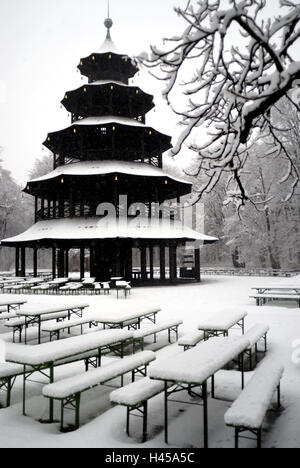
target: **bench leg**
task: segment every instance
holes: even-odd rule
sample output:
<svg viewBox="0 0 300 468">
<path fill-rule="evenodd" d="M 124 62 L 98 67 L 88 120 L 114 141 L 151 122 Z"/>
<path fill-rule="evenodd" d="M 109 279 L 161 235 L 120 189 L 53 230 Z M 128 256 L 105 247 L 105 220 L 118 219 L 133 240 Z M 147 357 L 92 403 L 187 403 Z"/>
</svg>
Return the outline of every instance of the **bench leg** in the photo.
<svg viewBox="0 0 300 468">
<path fill-rule="evenodd" d="M 64 429 L 64 400 L 62 400 L 61 403 L 61 424 L 60 429 L 62 433 Z"/>
<path fill-rule="evenodd" d="M 257 449 L 261 449 L 262 447 L 262 429 L 260 428 L 257 433 Z"/>
<path fill-rule="evenodd" d="M 239 432 L 238 428 L 235 428 L 235 449 L 239 449 Z"/>
<path fill-rule="evenodd" d="M 126 433 L 129 438 L 130 435 L 130 409 L 131 408 L 127 407 L 127 414 L 126 429 Z"/>
<path fill-rule="evenodd" d="M 277 388 L 277 409 L 279 410 L 281 407 L 281 388 L 280 383 Z"/>
<path fill-rule="evenodd" d="M 143 443 L 146 442 L 147 438 L 147 431 L 148 413 L 148 401 L 145 401 L 143 404 L 143 437 L 142 441 Z"/>
<path fill-rule="evenodd" d="M 76 394 L 75 401 L 76 408 L 75 413 L 75 428 L 78 429 L 80 425 L 80 410 L 81 394 Z"/>
</svg>

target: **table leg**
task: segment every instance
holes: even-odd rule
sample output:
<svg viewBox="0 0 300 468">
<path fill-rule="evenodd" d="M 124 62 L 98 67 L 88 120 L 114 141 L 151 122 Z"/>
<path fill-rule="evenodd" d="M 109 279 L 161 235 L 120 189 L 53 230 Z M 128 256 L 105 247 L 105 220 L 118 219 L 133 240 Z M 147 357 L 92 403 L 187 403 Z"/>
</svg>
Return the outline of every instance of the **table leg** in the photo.
<svg viewBox="0 0 300 468">
<path fill-rule="evenodd" d="M 54 400 L 52 399 L 50 399 L 49 406 L 49 421 L 51 424 L 54 420 Z M 54 381 L 54 367 L 53 363 L 50 367 L 50 383 L 51 385 Z"/>
<path fill-rule="evenodd" d="M 40 345 L 41 343 L 41 316 L 39 316 L 38 323 L 38 332 L 39 336 L 38 341 Z"/>
<path fill-rule="evenodd" d="M 244 367 L 244 353 L 241 353 L 240 357 L 241 367 L 241 372 L 242 386 L 242 390 L 244 389 L 245 385 Z"/>
<path fill-rule="evenodd" d="M 164 417 L 165 421 L 165 443 L 168 444 L 168 383 L 166 380 L 165 385 L 165 413 Z"/>
<path fill-rule="evenodd" d="M 204 437 L 204 448 L 207 449 L 208 449 L 208 401 L 207 386 L 207 382 L 205 382 L 202 386 L 203 407 L 204 411 L 203 417 Z"/>
<path fill-rule="evenodd" d="M 26 365 L 24 365 L 23 376 L 23 416 L 26 416 Z"/>
</svg>

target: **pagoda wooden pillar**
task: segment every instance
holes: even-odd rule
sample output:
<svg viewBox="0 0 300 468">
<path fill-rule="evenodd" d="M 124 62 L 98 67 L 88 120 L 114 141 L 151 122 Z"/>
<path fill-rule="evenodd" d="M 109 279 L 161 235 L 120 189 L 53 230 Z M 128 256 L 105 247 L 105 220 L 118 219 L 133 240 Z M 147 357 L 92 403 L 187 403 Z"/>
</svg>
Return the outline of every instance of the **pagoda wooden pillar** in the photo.
<svg viewBox="0 0 300 468">
<path fill-rule="evenodd" d="M 82 281 L 85 277 L 85 250 L 84 246 L 81 246 L 80 249 L 80 278 Z"/>
<path fill-rule="evenodd" d="M 150 279 L 153 280 L 154 278 L 154 248 L 152 245 L 149 247 L 150 259 Z"/>
<path fill-rule="evenodd" d="M 125 277 L 126 281 L 132 281 L 132 264 L 133 266 L 132 257 L 132 247 L 130 244 L 126 250 L 125 263 L 125 269 L 124 267 L 125 273 Z"/>
<path fill-rule="evenodd" d="M 200 253 L 200 249 L 195 249 L 195 277 L 196 281 L 200 283 L 201 281 L 201 264 Z"/>
<path fill-rule="evenodd" d="M 54 246 L 52 249 L 52 278 L 55 279 L 56 277 L 56 249 Z"/>
<path fill-rule="evenodd" d="M 89 252 L 90 250 L 90 277 L 94 277 L 98 275 L 95 274 L 95 253 L 94 248 L 95 247 L 91 246 Z"/>
<path fill-rule="evenodd" d="M 26 275 L 26 251 L 25 247 L 22 247 L 21 250 L 21 268 L 20 275 L 21 277 L 25 277 Z"/>
<path fill-rule="evenodd" d="M 60 278 L 64 278 L 65 276 L 65 252 L 63 248 L 59 248 L 58 251 L 57 259 L 58 273 L 58 277 Z"/>
<path fill-rule="evenodd" d="M 17 278 L 20 274 L 19 270 L 20 254 L 20 249 L 17 247 L 16 246 L 15 253 L 15 275 Z"/>
<path fill-rule="evenodd" d="M 35 248 L 33 248 L 33 277 L 36 278 L 38 277 L 38 250 L 35 246 Z"/>
<path fill-rule="evenodd" d="M 166 270 L 165 272 L 166 266 L 166 260 L 165 249 L 165 245 L 160 245 L 160 278 L 161 280 L 165 280 L 166 276 Z"/>
<path fill-rule="evenodd" d="M 147 280 L 147 251 L 146 247 L 142 246 L 140 250 L 141 250 L 141 277 L 143 281 Z"/>
<path fill-rule="evenodd" d="M 177 278 L 177 245 L 171 242 L 169 244 L 169 260 L 170 278 L 170 282 L 173 283 Z"/>
<path fill-rule="evenodd" d="M 65 251 L 65 276 L 66 278 L 69 277 L 69 248 L 66 248 Z"/>
</svg>

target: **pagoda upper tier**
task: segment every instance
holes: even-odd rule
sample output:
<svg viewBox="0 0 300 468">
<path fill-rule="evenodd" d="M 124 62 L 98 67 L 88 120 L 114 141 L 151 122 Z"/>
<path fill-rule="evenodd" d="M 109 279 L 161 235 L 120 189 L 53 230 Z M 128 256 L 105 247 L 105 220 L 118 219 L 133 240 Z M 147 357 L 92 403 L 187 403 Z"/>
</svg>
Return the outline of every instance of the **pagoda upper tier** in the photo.
<svg viewBox="0 0 300 468">
<path fill-rule="evenodd" d="M 129 119 L 124 117 L 105 116 L 103 117 L 91 117 L 76 121 L 68 128 L 53 133 L 49 133 L 44 145 L 48 148 L 55 154 L 61 156 L 58 165 L 64 164 L 64 159 L 77 160 L 105 160 L 112 159 L 128 161 L 146 161 L 150 163 L 152 159 L 158 159 L 158 165 L 162 168 L 162 153 L 166 151 L 172 147 L 170 136 L 164 134 L 133 119 Z"/>
<path fill-rule="evenodd" d="M 154 106 L 154 101 L 153 96 L 146 93 L 136 86 L 128 87 L 124 90 L 124 83 L 111 81 L 98 81 L 88 85 L 84 85 L 77 89 L 66 93 L 61 103 L 72 115 L 72 121 L 91 116 L 100 116 L 109 115 L 122 116 L 138 120 L 145 123 L 145 114 L 149 112 Z"/>
<path fill-rule="evenodd" d="M 139 70 L 138 66 L 135 65 L 130 57 L 108 51 L 103 53 L 94 53 L 87 57 L 82 59 L 78 67 L 82 75 L 88 77 L 90 83 L 101 80 L 107 80 L 112 79 L 115 81 L 119 81 L 125 84 L 129 84 L 129 79 L 133 77 Z"/>
</svg>

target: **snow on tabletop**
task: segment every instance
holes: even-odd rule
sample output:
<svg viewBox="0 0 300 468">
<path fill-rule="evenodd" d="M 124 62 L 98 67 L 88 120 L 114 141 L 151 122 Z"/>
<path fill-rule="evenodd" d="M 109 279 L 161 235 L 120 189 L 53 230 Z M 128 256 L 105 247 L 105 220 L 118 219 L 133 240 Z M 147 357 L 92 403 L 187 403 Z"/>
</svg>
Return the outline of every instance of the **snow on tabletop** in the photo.
<svg viewBox="0 0 300 468">
<path fill-rule="evenodd" d="M 113 217 L 103 216 L 99 216 L 92 217 L 56 219 L 44 221 L 39 221 L 22 234 L 12 238 L 2 240 L 2 242 L 8 243 L 13 242 L 24 242 L 43 239 L 107 239 L 111 238 L 156 239 L 185 239 L 197 240 L 208 243 L 217 241 L 217 238 L 211 237 L 193 230 L 187 226 L 183 226 L 181 221 L 176 220 L 171 222 L 167 219 L 147 218 L 143 218 L 139 216 L 137 218 L 117 219 Z"/>
<path fill-rule="evenodd" d="M 160 381 L 152 380 L 148 377 L 145 378 L 130 384 L 120 389 L 113 391 L 110 395 L 110 401 L 117 404 L 129 406 L 133 406 L 154 396 L 162 392 L 165 386 L 164 382 Z"/>
<path fill-rule="evenodd" d="M 250 343 L 252 346 L 258 342 L 258 340 L 262 338 L 270 329 L 269 325 L 265 324 L 257 324 L 247 331 L 248 332 L 244 335 L 250 342 Z"/>
<path fill-rule="evenodd" d="M 193 346 L 197 344 L 198 342 L 203 340 L 204 338 L 204 332 L 200 331 L 194 331 L 189 333 L 188 333 L 179 339 L 178 344 L 178 345 L 183 346 Z"/>
<path fill-rule="evenodd" d="M 0 301 L 0 307 L 5 306 L 22 305 L 27 303 L 27 301 L 25 300 L 8 300 L 4 301 Z"/>
<path fill-rule="evenodd" d="M 60 166 L 53 171 L 41 177 L 29 181 L 30 183 L 53 179 L 53 178 L 71 175 L 101 175 L 113 173 L 122 173 L 126 174 L 153 177 L 170 178 L 175 181 L 187 184 L 188 185 L 192 185 L 190 181 L 182 178 L 174 177 L 162 169 L 145 163 L 135 163 L 124 161 L 114 161 L 102 160 L 100 161 L 83 161 L 63 166 Z"/>
<path fill-rule="evenodd" d="M 227 338 L 213 338 L 188 351 L 173 356 L 162 360 L 150 366 L 148 374 L 150 378 L 161 380 L 166 380 L 185 383 L 197 383 L 202 384 L 210 377 L 225 366 L 229 362 L 249 347 L 249 341 L 243 337 L 229 337 Z"/>
<path fill-rule="evenodd" d="M 254 375 L 244 390 L 225 415 L 225 423 L 229 426 L 239 426 L 247 428 L 257 429 L 261 427 L 266 413 L 271 403 L 275 391 L 283 375 L 284 367 L 272 353 L 271 355 L 264 359 L 259 366 Z"/>
<path fill-rule="evenodd" d="M 198 330 L 228 330 L 238 323 L 248 315 L 247 312 L 240 309 L 228 309 L 224 310 L 221 310 L 210 318 L 203 321 L 198 324 Z"/>
<path fill-rule="evenodd" d="M 173 320 L 167 320 L 163 322 L 157 323 L 153 325 L 146 327 L 143 328 L 139 330 L 134 331 L 134 338 L 137 339 L 153 332 L 157 332 L 165 330 L 165 329 L 181 325 L 184 324 L 182 320 L 175 319 Z"/>
<path fill-rule="evenodd" d="M 128 303 L 129 304 L 123 304 L 119 306 L 113 305 L 105 305 L 105 311 L 102 311 L 94 315 L 95 321 L 98 321 L 100 323 L 119 323 L 131 320 L 137 319 L 150 314 L 159 313 L 162 309 L 158 306 L 150 306 L 140 305 Z"/>
<path fill-rule="evenodd" d="M 65 398 L 70 395 L 91 387 L 103 382 L 113 379 L 134 369 L 143 366 L 156 359 L 155 353 L 151 351 L 145 351 L 138 354 L 134 355 L 104 366 L 95 370 L 76 376 L 48 385 L 43 388 L 43 395 L 48 397 L 57 398 Z"/>
<path fill-rule="evenodd" d="M 73 320 L 61 322 L 60 323 L 46 324 L 42 326 L 42 331 L 49 331 L 47 332 L 53 331 L 70 328 L 87 324 L 92 322 L 94 320 L 91 318 L 82 318 L 84 319 Z"/>
<path fill-rule="evenodd" d="M 82 353 L 108 345 L 133 338 L 133 333 L 125 330 L 105 330 L 91 334 L 75 337 L 60 341 L 52 342 L 34 346 L 24 346 L 19 344 L 7 343 L 6 348 L 6 361 L 20 364 L 35 365 L 40 365 L 48 362 L 52 362 Z"/>
<path fill-rule="evenodd" d="M 55 306 L 39 306 L 35 305 L 34 307 L 28 306 L 24 307 L 20 310 L 16 311 L 16 314 L 20 316 L 37 316 L 46 315 L 58 312 L 62 312 L 69 311 L 73 309 L 79 309 L 83 308 L 84 309 L 89 307 L 89 304 L 85 302 L 81 302 L 75 303 L 70 302 L 70 303 L 63 304 Z"/>
<path fill-rule="evenodd" d="M 68 313 L 66 312 L 61 312 L 57 313 L 53 313 L 44 315 L 41 316 L 41 320 L 42 322 L 54 320 L 68 317 Z M 22 317 L 15 320 L 10 320 L 5 323 L 5 327 L 11 328 L 17 326 L 21 325 L 25 325 L 27 321 L 25 317 Z"/>
</svg>

